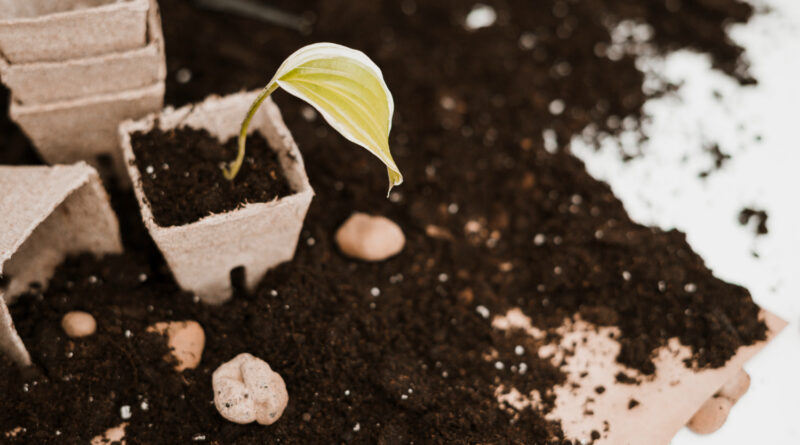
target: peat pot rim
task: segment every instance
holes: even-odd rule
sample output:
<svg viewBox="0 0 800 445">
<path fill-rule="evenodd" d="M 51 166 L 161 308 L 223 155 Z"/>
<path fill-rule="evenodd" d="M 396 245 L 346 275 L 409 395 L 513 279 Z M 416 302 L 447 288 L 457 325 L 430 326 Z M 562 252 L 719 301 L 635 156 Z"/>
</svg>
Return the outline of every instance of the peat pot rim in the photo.
<svg viewBox="0 0 800 445">
<path fill-rule="evenodd" d="M 64 11 L 55 12 L 28 17 L 0 18 L 0 26 L 5 26 L 19 24 L 46 24 L 48 21 L 73 18 L 91 14 L 104 14 L 109 12 L 124 11 L 140 12 L 145 11 L 149 8 L 149 0 L 124 0 L 122 1 L 110 1 L 105 4 L 97 6 L 86 7 Z"/>
<path fill-rule="evenodd" d="M 276 198 L 268 202 L 247 203 L 236 209 L 221 213 L 210 214 L 198 220 L 183 225 L 163 226 L 156 222 L 145 193 L 142 187 L 141 173 L 136 165 L 130 135 L 137 132 L 146 133 L 154 129 L 157 123 L 160 129 L 166 130 L 186 127 L 209 130 L 201 125 L 194 126 L 184 121 L 192 115 L 212 112 L 218 108 L 227 107 L 246 98 L 249 103 L 257 97 L 260 91 L 243 92 L 225 96 L 210 95 L 201 103 L 187 105 L 177 109 L 169 107 L 160 112 L 150 114 L 140 119 L 123 121 L 118 128 L 127 171 L 133 184 L 145 224 L 149 230 L 179 232 L 190 231 L 202 226 L 218 226 L 249 218 L 254 215 L 279 206 L 286 202 L 306 199 L 301 195 L 314 194 L 306 174 L 293 176 L 292 171 L 299 170 L 305 172 L 304 162 L 294 141 L 290 139 L 287 148 L 277 147 L 268 139 L 270 149 L 278 153 L 281 166 L 292 189 L 292 194 Z M 270 121 L 279 133 L 286 139 L 287 135 L 292 138 L 284 124 L 277 105 L 268 97 L 261 106 L 263 112 L 269 113 Z M 257 131 L 267 139 L 268 135 L 257 125 L 251 125 L 248 134 L 252 134 Z M 290 167 L 286 162 L 286 157 L 298 165 Z M 227 139 L 211 132 L 214 137 L 223 142 Z M 238 127 L 235 134 L 238 135 Z"/>
<path fill-rule="evenodd" d="M 33 105 L 57 102 L 78 98 L 76 95 L 63 95 L 55 98 L 49 97 L 45 100 L 34 98 L 30 99 L 31 94 L 22 79 L 25 76 L 56 72 L 63 73 L 63 70 L 76 70 L 89 69 L 94 66 L 103 66 L 122 62 L 126 60 L 154 57 L 161 57 L 155 77 L 149 83 L 165 81 L 167 73 L 165 58 L 165 49 L 163 31 L 161 24 L 161 16 L 157 0 L 146 0 L 149 5 L 147 16 L 147 28 L 145 45 L 138 48 L 62 60 L 47 60 L 16 63 L 11 62 L 6 55 L 0 52 L 0 77 L 11 91 L 12 103 L 23 105 Z M 106 90 L 94 92 L 91 94 L 108 94 L 121 91 Z M 141 84 L 132 88 L 140 88 L 147 85 Z"/>
</svg>

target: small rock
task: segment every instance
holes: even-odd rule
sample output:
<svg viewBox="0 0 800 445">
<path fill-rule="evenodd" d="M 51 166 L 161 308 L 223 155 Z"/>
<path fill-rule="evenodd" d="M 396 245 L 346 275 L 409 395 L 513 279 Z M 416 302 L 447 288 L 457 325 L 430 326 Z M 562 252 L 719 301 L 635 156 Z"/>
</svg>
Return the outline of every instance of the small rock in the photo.
<svg viewBox="0 0 800 445">
<path fill-rule="evenodd" d="M 718 430 L 725 422 L 733 404 L 730 400 L 724 397 L 713 397 L 705 402 L 700 409 L 696 412 L 687 425 L 693 432 L 700 434 L 709 434 Z"/>
<path fill-rule="evenodd" d="M 747 391 L 750 385 L 750 376 L 742 369 L 735 377 L 727 382 L 714 396 L 723 397 L 729 399 L 732 403 L 736 403 Z"/>
<path fill-rule="evenodd" d="M 129 423 L 125 422 L 115 427 L 109 428 L 104 434 L 96 436 L 91 440 L 90 445 L 107 445 L 113 443 L 122 445 L 126 445 L 125 436 L 125 430 L 128 424 Z"/>
<path fill-rule="evenodd" d="M 96 332 L 96 322 L 93 316 L 87 312 L 77 311 L 71 311 L 64 315 L 62 319 L 62 328 L 68 336 L 74 338 L 90 336 Z"/>
<path fill-rule="evenodd" d="M 197 367 L 201 360 L 205 342 L 205 336 L 203 328 L 195 321 L 174 321 L 170 322 L 159 322 L 147 328 L 147 332 L 155 332 L 167 336 L 168 341 L 168 345 L 171 349 L 171 354 L 178 362 L 175 367 L 176 371 L 180 372 L 186 369 L 193 369 Z"/>
<path fill-rule="evenodd" d="M 430 224 L 425 227 L 426 235 L 432 238 L 451 241 L 454 239 L 452 233 L 448 230 L 439 226 Z"/>
<path fill-rule="evenodd" d="M 367 261 L 382 261 L 399 253 L 403 249 L 406 240 L 402 230 L 397 224 L 385 217 L 369 215 L 362 213 L 353 213 L 336 232 L 335 239 L 341 251 L 348 256 Z"/>
<path fill-rule="evenodd" d="M 11 438 L 18 436 L 20 434 L 25 432 L 25 428 L 21 427 L 22 426 L 18 426 L 13 429 L 6 432 L 5 435 L 6 437 Z"/>
<path fill-rule="evenodd" d="M 288 395 L 285 384 L 281 376 L 272 370 L 266 362 L 247 353 L 243 353 L 238 355 L 233 359 L 219 366 L 212 375 L 212 385 L 214 393 L 214 403 L 221 416 L 230 421 L 241 424 L 246 424 L 255 421 L 263 425 L 270 425 L 279 419 L 288 403 Z"/>
</svg>

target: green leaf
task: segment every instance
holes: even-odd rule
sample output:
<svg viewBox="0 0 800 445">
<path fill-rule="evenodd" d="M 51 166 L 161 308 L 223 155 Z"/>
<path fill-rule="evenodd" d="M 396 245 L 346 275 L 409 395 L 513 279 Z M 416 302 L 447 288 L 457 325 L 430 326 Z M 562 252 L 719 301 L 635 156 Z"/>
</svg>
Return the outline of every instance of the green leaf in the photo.
<svg viewBox="0 0 800 445">
<path fill-rule="evenodd" d="M 225 175 L 231 180 L 236 175 L 243 159 L 248 125 L 263 100 L 279 87 L 312 105 L 329 124 L 347 139 L 363 147 L 381 160 L 387 166 L 390 188 L 403 182 L 403 178 L 391 155 L 388 140 L 394 108 L 392 95 L 385 83 L 380 69 L 362 52 L 332 43 L 317 43 L 302 48 L 288 57 L 252 105 L 242 125 L 239 141 L 239 155 Z"/>
</svg>

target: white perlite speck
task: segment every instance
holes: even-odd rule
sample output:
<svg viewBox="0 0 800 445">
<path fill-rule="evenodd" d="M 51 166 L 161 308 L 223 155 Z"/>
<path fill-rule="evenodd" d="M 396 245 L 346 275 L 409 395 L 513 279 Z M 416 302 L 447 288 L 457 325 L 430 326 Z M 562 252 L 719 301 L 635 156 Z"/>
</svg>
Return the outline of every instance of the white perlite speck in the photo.
<svg viewBox="0 0 800 445">
<path fill-rule="evenodd" d="M 131 407 L 128 405 L 123 405 L 120 409 L 120 415 L 123 420 L 126 420 L 131 418 L 132 416 Z"/>
<path fill-rule="evenodd" d="M 465 21 L 465 28 L 471 31 L 486 27 L 492 26 L 495 22 L 497 18 L 497 14 L 494 8 L 485 4 L 477 3 L 468 14 Z"/>
<path fill-rule="evenodd" d="M 631 278 L 632 277 L 630 272 L 628 271 L 623 271 L 622 274 L 622 276 L 625 281 L 629 281 Z"/>
<path fill-rule="evenodd" d="M 489 319 L 490 313 L 489 309 L 482 305 L 480 305 L 476 307 L 476 312 L 480 315 L 485 319 Z"/>
</svg>

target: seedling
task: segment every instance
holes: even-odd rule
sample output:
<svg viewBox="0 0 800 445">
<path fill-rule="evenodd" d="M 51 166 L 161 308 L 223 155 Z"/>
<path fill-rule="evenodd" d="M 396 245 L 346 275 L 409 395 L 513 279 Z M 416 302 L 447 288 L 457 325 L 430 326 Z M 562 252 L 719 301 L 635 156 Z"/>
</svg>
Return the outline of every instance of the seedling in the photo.
<svg viewBox="0 0 800 445">
<path fill-rule="evenodd" d="M 377 65 L 362 52 L 332 43 L 317 43 L 301 48 L 286 59 L 266 86 L 251 105 L 241 126 L 238 142 L 238 153 L 236 159 L 223 171 L 226 179 L 234 180 L 244 160 L 248 125 L 264 100 L 279 87 L 312 105 L 334 129 L 352 142 L 363 147 L 381 160 L 387 167 L 389 179 L 389 189 L 402 183 L 403 178 L 391 155 L 388 140 L 394 108 L 393 98 Z"/>
</svg>

